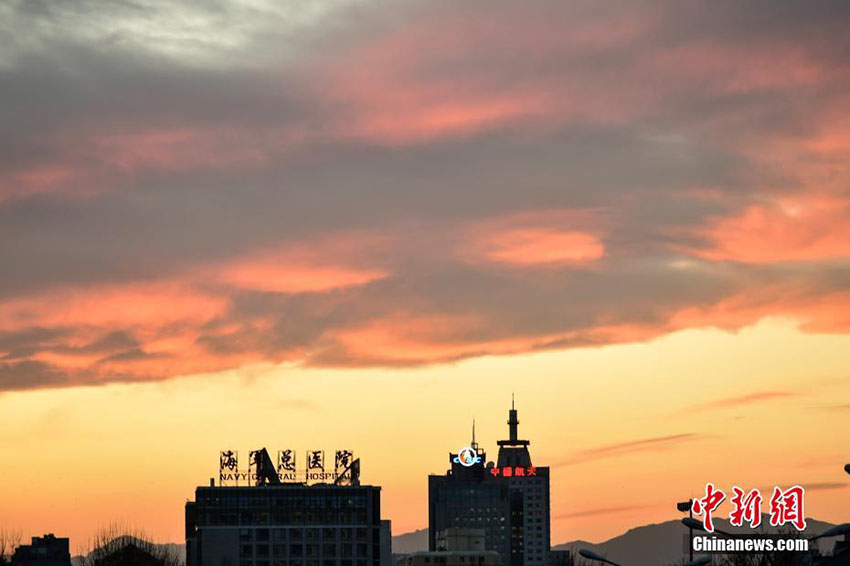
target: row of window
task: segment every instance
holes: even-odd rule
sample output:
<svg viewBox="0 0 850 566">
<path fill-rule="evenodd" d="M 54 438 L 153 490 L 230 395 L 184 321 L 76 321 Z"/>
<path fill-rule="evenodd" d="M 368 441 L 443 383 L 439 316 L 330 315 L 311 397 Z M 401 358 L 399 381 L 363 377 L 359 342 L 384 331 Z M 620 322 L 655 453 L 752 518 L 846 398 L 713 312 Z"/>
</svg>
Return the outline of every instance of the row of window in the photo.
<svg viewBox="0 0 850 566">
<path fill-rule="evenodd" d="M 242 528 L 239 532 L 240 541 L 268 541 L 272 539 L 276 541 L 320 541 L 318 540 L 333 542 L 338 540 L 343 541 L 369 541 L 369 529 L 364 527 L 352 528 L 339 528 L 328 527 L 324 528 L 310 528 L 306 529 L 294 528 L 278 528 L 274 529 L 264 528 Z M 373 538 L 379 537 L 379 530 L 373 529 Z"/>
<path fill-rule="evenodd" d="M 252 525 L 327 525 L 331 524 L 346 525 L 353 525 L 367 523 L 367 509 L 343 511 L 305 511 L 301 508 L 281 511 L 241 511 L 203 510 L 198 513 L 198 525 L 205 526 Z"/>
<path fill-rule="evenodd" d="M 244 559 L 240 560 L 239 566 L 379 566 L 379 559 L 376 558 L 371 560 L 365 559 L 349 560 L 351 559 L 335 560 L 293 560 L 277 559 L 273 560 L 257 559 L 259 560 Z"/>
<path fill-rule="evenodd" d="M 311 496 L 282 494 L 278 495 L 242 497 L 222 495 L 214 494 L 199 495 L 198 506 L 204 508 L 224 508 L 229 509 L 252 508 L 293 508 L 323 510 L 338 510 L 364 508 L 368 506 L 368 498 L 364 496 Z"/>
<path fill-rule="evenodd" d="M 263 543 L 252 544 L 243 542 L 240 546 L 240 557 L 246 558 L 251 557 L 267 558 L 273 553 L 276 558 L 336 558 L 338 554 L 343 558 L 367 558 L 369 554 L 369 547 L 368 543 L 346 544 L 325 543 L 321 544 L 276 544 L 272 545 Z M 372 552 L 376 554 L 380 551 L 375 547 Z"/>
</svg>

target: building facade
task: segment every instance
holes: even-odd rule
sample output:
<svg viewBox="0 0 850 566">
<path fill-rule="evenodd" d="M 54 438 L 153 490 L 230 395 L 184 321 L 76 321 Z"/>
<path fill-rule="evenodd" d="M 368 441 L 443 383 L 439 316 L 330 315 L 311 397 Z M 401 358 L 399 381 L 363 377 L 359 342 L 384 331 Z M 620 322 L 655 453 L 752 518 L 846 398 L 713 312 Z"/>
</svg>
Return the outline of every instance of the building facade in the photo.
<svg viewBox="0 0 850 566">
<path fill-rule="evenodd" d="M 484 529 L 451 528 L 437 533 L 436 537 L 437 545 L 437 551 L 420 552 L 404 555 L 397 561 L 395 566 L 502 566 L 502 558 L 499 553 L 491 550 L 485 550 L 485 533 Z"/>
<path fill-rule="evenodd" d="M 437 533 L 450 528 L 475 528 L 484 530 L 485 548 L 500 553 L 504 566 L 548 566 L 550 543 L 550 513 L 549 468 L 534 466 L 528 449 L 530 442 L 518 438 L 518 413 L 513 405 L 509 412 L 509 438 L 498 442 L 499 451 L 496 463 L 486 461 L 486 453 L 478 447 L 473 434 L 471 446 L 449 456 L 451 468 L 446 475 L 429 475 L 429 550 L 437 550 Z"/>
<path fill-rule="evenodd" d="M 186 504 L 186 534 L 187 566 L 389 566 L 391 562 L 389 551 L 389 522 L 380 520 L 380 488 L 372 486 L 280 484 L 239 487 L 210 486 L 196 488 L 195 501 Z"/>
</svg>

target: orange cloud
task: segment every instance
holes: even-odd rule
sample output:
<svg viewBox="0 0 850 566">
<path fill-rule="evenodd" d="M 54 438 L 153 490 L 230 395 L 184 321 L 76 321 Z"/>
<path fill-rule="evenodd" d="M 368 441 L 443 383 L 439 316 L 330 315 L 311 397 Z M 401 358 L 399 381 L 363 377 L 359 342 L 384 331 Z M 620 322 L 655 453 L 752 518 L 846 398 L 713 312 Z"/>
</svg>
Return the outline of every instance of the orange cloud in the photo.
<svg viewBox="0 0 850 566">
<path fill-rule="evenodd" d="M 647 326 L 602 324 L 588 328 L 561 332 L 524 334 L 516 332 L 509 324 L 483 315 L 469 314 L 446 315 L 435 314 L 398 313 L 391 316 L 376 319 L 361 325 L 329 331 L 322 342 L 308 354 L 308 362 L 317 365 L 340 366 L 385 365 L 423 365 L 448 362 L 479 356 L 496 356 L 577 346 L 581 347 L 647 340 L 660 334 L 663 330 Z"/>
<path fill-rule="evenodd" d="M 764 401 L 783 399 L 796 396 L 795 393 L 780 391 L 762 391 L 738 396 L 725 398 L 698 404 L 683 410 L 682 413 L 690 413 L 702 411 L 747 405 Z"/>
<path fill-rule="evenodd" d="M 107 284 L 47 291 L 0 302 L 0 333 L 25 336 L 37 329 L 42 331 L 23 346 L 11 344 L 5 352 L 0 345 L 0 371 L 11 371 L 11 366 L 70 378 L 53 377 L 51 383 L 66 385 L 133 379 L 161 379 L 186 374 L 222 370 L 260 362 L 304 361 L 308 352 L 305 344 L 276 341 L 273 334 L 280 320 L 263 312 L 232 312 L 233 289 L 286 294 L 319 293 L 365 284 L 388 276 L 388 271 L 372 267 L 356 267 L 368 254 L 382 251 L 383 238 L 366 233 L 346 233 L 313 241 L 286 244 L 209 265 L 190 267 L 170 279 L 141 283 Z"/>
<path fill-rule="evenodd" d="M 518 265 L 530 265 L 572 263 L 581 263 L 601 258 L 604 253 L 604 247 L 597 237 L 582 232 L 539 229 L 518 229 L 498 235 L 488 242 L 489 251 L 485 255 L 492 261 Z"/>
<path fill-rule="evenodd" d="M 314 252 L 307 254 L 286 249 L 260 253 L 215 267 L 210 276 L 221 282 L 245 289 L 268 292 L 285 293 L 318 292 L 368 283 L 385 277 L 389 274 L 385 270 L 341 266 L 330 263 L 333 259 L 328 253 Z"/>
<path fill-rule="evenodd" d="M 605 252 L 605 247 L 598 237 L 584 227 L 597 223 L 586 211 L 538 211 L 511 215 L 501 218 L 479 222 L 467 229 L 465 237 L 467 241 L 460 252 L 463 256 L 473 262 L 484 261 L 517 266 L 543 266 L 584 265 L 601 259 Z"/>
<path fill-rule="evenodd" d="M 358 365 L 364 363 L 375 363 L 395 365 L 418 365 L 464 358 L 477 355 L 527 351 L 530 345 L 528 339 L 516 338 L 486 340 L 469 338 L 481 331 L 485 324 L 480 318 L 470 315 L 411 315 L 399 314 L 392 317 L 378 320 L 356 328 L 343 329 L 333 333 L 333 340 L 343 351 L 337 355 L 343 365 Z"/>
<path fill-rule="evenodd" d="M 675 312 L 668 318 L 668 331 L 690 328 L 713 327 L 734 330 L 754 323 L 766 317 L 785 317 L 798 321 L 802 330 L 813 332 L 850 332 L 850 291 L 819 292 L 801 285 L 775 284 L 737 293 L 710 305 L 686 307 Z"/>
<path fill-rule="evenodd" d="M 223 313 L 229 304 L 226 299 L 198 291 L 185 283 L 177 282 L 156 282 L 107 285 L 92 288 L 68 289 L 13 299 L 0 303 L 0 330 L 14 330 L 23 326 L 55 327 L 70 326 L 95 327 L 126 326 L 165 326 L 180 322 L 202 323 Z"/>
<path fill-rule="evenodd" d="M 494 69 L 485 62 L 492 58 L 513 57 L 531 64 L 552 51 L 561 51 L 581 45 L 596 47 L 633 36 L 643 25 L 625 21 L 607 22 L 602 33 L 593 27 L 569 30 L 547 18 L 527 19 L 528 13 L 519 10 L 469 11 L 460 9 L 447 19 L 437 10 L 354 49 L 342 61 L 333 64 L 328 75 L 319 82 L 335 108 L 344 109 L 334 133 L 390 145 L 426 142 L 438 138 L 458 137 L 515 125 L 526 126 L 530 123 L 542 126 L 558 115 L 560 120 L 578 115 L 588 100 L 572 89 L 567 93 L 549 80 L 517 81 L 488 73 Z M 500 27 L 525 17 L 525 24 L 533 31 L 526 34 L 512 34 L 508 43 Z M 464 73 L 448 72 L 455 64 L 478 70 Z M 564 17 L 563 11 L 556 9 L 553 18 Z"/>
<path fill-rule="evenodd" d="M 802 195 L 797 197 L 779 199 L 774 202 L 750 205 L 741 215 L 717 219 L 701 232 L 710 243 L 709 248 L 691 250 L 696 256 L 711 260 L 729 260 L 747 263 L 770 263 L 786 261 L 811 261 L 850 257 L 850 200 L 810 195 Z"/>
<path fill-rule="evenodd" d="M 695 433 L 682 433 L 670 435 L 638 439 L 606 445 L 595 448 L 584 450 L 558 464 L 562 466 L 578 464 L 593 460 L 614 457 L 635 452 L 670 449 L 683 443 L 699 439 L 702 435 Z"/>
</svg>

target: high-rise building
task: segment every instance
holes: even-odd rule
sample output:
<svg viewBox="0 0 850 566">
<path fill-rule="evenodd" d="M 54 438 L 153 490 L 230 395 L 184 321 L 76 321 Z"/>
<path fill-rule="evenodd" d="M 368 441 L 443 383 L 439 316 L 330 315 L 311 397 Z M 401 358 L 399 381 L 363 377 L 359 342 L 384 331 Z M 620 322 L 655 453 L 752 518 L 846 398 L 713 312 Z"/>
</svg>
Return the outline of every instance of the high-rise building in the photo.
<svg viewBox="0 0 850 566">
<path fill-rule="evenodd" d="M 503 566 L 547 566 L 550 544 L 549 468 L 535 466 L 530 456 L 528 440 L 518 439 L 518 411 L 512 403 L 508 418 L 509 439 L 498 441 L 499 449 L 497 462 L 487 462 L 485 452 L 476 444 L 474 426 L 471 445 L 449 455 L 451 469 L 444 475 L 429 475 L 429 550 L 437 550 L 436 534 L 450 528 L 468 528 L 483 529 L 485 548 L 501 553 Z"/>
<path fill-rule="evenodd" d="M 550 547 L 550 487 L 549 468 L 534 466 L 528 448 L 530 441 L 518 439 L 518 414 L 513 401 L 508 420 L 509 430 L 509 439 L 498 441 L 499 451 L 496 466 L 490 469 L 491 474 L 495 478 L 507 483 L 511 492 L 521 494 L 521 504 L 517 509 L 522 515 L 516 530 L 511 533 L 515 544 L 511 549 L 523 554 L 523 561 L 516 563 L 525 566 L 547 566 Z"/>
<path fill-rule="evenodd" d="M 389 521 L 380 521 L 380 486 L 285 483 L 269 485 L 197 487 L 194 501 L 186 503 L 186 532 L 187 566 L 391 566 Z"/>
</svg>

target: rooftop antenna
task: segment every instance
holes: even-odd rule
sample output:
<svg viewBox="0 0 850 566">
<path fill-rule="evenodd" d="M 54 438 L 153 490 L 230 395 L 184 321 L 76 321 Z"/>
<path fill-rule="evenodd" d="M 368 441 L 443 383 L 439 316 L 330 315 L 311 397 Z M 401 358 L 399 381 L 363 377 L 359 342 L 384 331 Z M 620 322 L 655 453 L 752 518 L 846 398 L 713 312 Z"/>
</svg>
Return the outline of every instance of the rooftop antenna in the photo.
<svg viewBox="0 0 850 566">
<path fill-rule="evenodd" d="M 518 437 L 518 428 L 519 420 L 518 422 L 517 412 L 515 408 L 515 396 L 512 392 L 512 407 L 509 413 L 509 419 L 507 424 L 509 425 L 509 436 L 511 441 L 517 441 Z"/>
<path fill-rule="evenodd" d="M 479 449 L 478 444 L 476 441 L 475 420 L 473 417 L 472 428 L 472 436 L 471 445 L 470 445 L 476 452 L 477 453 Z"/>
</svg>

